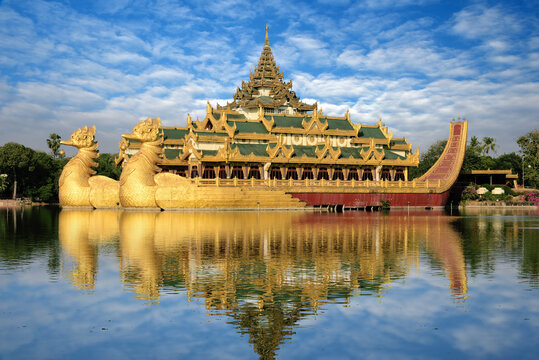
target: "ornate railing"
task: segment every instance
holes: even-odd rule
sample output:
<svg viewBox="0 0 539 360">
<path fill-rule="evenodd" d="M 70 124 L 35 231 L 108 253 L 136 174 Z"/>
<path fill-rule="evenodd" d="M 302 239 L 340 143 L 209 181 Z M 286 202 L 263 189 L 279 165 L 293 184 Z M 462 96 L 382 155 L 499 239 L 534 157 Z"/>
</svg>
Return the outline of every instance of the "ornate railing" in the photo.
<svg viewBox="0 0 539 360">
<path fill-rule="evenodd" d="M 367 189 L 371 188 L 392 189 L 406 188 L 411 189 L 435 189 L 440 187 L 444 184 L 441 180 L 433 181 L 419 181 L 415 180 L 409 181 L 404 181 L 400 180 L 396 181 L 381 180 L 377 181 L 365 180 L 366 181 L 350 180 L 314 180 L 310 179 L 298 180 L 291 179 L 285 180 L 271 179 L 261 180 L 252 178 L 250 179 L 223 179 L 219 178 L 213 179 L 207 179 L 195 178 L 191 180 L 194 185 L 201 187 L 245 187 L 300 188 L 324 188 L 357 189 L 362 188 Z"/>
</svg>

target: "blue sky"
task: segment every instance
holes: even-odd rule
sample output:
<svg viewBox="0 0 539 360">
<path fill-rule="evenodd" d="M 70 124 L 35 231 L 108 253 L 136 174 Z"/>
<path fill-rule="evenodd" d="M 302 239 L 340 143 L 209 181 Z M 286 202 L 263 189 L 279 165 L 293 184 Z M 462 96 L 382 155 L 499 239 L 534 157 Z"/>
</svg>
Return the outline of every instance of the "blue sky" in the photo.
<svg viewBox="0 0 539 360">
<path fill-rule="evenodd" d="M 325 114 L 342 116 L 349 107 L 353 121 L 372 125 L 380 118 L 398 136 L 404 136 L 423 151 L 436 140 L 446 138 L 450 119 L 465 116 L 470 122 L 470 135 L 495 137 L 500 146 L 499 153 L 517 151 L 516 138 L 539 127 L 539 38 L 538 1 L 483 1 L 389 0 L 341 1 L 321 0 L 317 2 L 220 0 L 200 1 L 145 0 L 47 1 L 5 0 L 0 6 L 0 145 L 12 140 L 40 150 L 47 150 L 45 139 L 53 131 L 68 139 L 71 132 L 84 125 L 96 125 L 101 152 L 116 152 L 121 133 L 128 133 L 139 119 L 160 116 L 164 126 L 185 126 L 187 115 L 204 117 L 206 102 L 225 104 L 256 64 L 264 43 L 264 27 L 268 23 L 270 44 L 286 80 L 292 80 L 297 94 L 307 102 L 318 101 Z"/>
</svg>

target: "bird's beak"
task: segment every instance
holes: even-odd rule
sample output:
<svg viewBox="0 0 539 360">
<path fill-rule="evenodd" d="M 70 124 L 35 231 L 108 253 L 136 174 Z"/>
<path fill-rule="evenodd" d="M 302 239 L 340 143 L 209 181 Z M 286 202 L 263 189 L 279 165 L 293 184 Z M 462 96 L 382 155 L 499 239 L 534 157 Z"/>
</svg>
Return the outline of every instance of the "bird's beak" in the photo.
<svg viewBox="0 0 539 360">
<path fill-rule="evenodd" d="M 132 134 L 124 134 L 120 135 L 125 139 L 130 140 L 137 140 L 138 142 L 139 138 L 138 137 Z"/>
</svg>

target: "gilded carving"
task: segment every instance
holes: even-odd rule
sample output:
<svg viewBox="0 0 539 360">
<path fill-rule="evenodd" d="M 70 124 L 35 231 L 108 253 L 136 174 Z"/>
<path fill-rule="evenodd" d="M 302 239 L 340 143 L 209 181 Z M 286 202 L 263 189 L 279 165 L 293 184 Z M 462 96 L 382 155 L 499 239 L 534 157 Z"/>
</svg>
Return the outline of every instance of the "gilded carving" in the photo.
<svg viewBox="0 0 539 360">
<path fill-rule="evenodd" d="M 62 206 L 68 207 L 72 206 L 83 207 L 110 207 L 117 206 L 119 187 L 118 182 L 105 176 L 91 176 L 97 172 L 93 169 L 99 165 L 95 161 L 99 155 L 97 150 L 98 144 L 95 140 L 95 125 L 89 128 L 86 126 L 79 129 L 73 133 L 68 141 L 60 141 L 64 145 L 73 146 L 78 148 L 78 152 L 65 166 L 60 177 L 59 184 L 59 199 Z"/>
</svg>

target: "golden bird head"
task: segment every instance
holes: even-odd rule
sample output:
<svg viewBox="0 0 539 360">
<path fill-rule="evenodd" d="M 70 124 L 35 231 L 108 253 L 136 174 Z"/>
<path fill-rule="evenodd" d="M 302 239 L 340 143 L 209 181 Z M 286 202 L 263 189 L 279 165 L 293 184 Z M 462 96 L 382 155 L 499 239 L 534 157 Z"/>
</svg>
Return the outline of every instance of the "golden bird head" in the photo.
<svg viewBox="0 0 539 360">
<path fill-rule="evenodd" d="M 131 134 L 123 134 L 122 137 L 129 140 L 136 140 L 142 142 L 150 142 L 157 141 L 160 136 L 160 129 L 161 123 L 159 117 L 152 119 L 153 118 L 148 118 L 139 122 L 139 123 L 135 125 Z"/>
<path fill-rule="evenodd" d="M 87 148 L 92 147 L 95 143 L 95 139 L 96 127 L 94 126 L 91 127 L 85 126 L 79 129 L 72 133 L 70 140 L 65 141 L 61 141 L 61 144 L 65 145 L 72 146 L 79 148 Z"/>
</svg>

